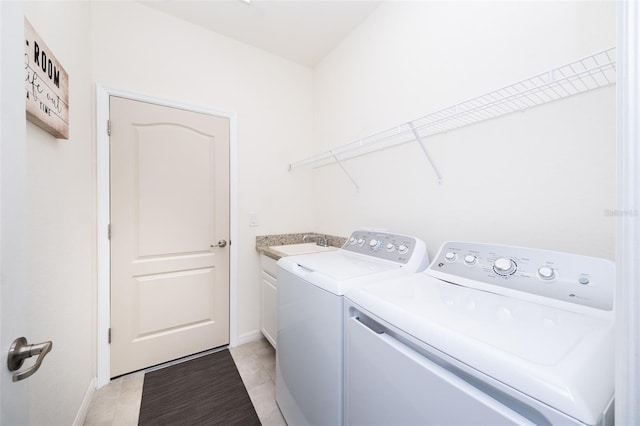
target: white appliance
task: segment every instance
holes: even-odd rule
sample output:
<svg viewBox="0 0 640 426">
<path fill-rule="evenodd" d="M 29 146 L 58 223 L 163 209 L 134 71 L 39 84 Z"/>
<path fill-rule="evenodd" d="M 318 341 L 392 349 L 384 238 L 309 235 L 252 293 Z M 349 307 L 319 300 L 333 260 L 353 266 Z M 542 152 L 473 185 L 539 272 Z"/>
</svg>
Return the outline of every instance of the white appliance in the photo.
<svg viewBox="0 0 640 426">
<path fill-rule="evenodd" d="M 614 298 L 615 266 L 607 260 L 556 252 L 507 246 L 461 242 L 446 242 L 426 271 L 411 276 L 378 282 L 370 286 L 350 290 L 345 297 L 345 424 L 352 425 L 608 425 L 613 423 L 614 369 Z"/>
<path fill-rule="evenodd" d="M 343 295 L 348 289 L 366 285 L 381 279 L 408 275 L 425 269 L 429 263 L 425 243 L 419 239 L 409 236 L 361 230 L 354 232 L 342 248 L 335 251 L 292 256 L 280 259 L 277 264 L 278 292 L 277 296 L 278 346 L 276 354 L 276 400 L 288 425 L 342 425 L 343 418 Z"/>
</svg>

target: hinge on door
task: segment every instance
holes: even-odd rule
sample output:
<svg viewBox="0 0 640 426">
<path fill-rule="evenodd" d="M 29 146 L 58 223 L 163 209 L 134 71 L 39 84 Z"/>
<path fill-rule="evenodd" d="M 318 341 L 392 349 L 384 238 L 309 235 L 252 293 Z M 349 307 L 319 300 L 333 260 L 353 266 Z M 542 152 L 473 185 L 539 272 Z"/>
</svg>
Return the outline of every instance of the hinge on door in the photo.
<svg viewBox="0 0 640 426">
<path fill-rule="evenodd" d="M 110 345 L 112 338 L 112 330 L 110 327 L 108 330 L 108 342 Z"/>
<path fill-rule="evenodd" d="M 107 132 L 110 137 L 111 135 L 111 121 L 109 120 L 107 120 Z"/>
<path fill-rule="evenodd" d="M 110 241 L 111 237 L 111 224 L 108 224 L 108 238 Z"/>
</svg>

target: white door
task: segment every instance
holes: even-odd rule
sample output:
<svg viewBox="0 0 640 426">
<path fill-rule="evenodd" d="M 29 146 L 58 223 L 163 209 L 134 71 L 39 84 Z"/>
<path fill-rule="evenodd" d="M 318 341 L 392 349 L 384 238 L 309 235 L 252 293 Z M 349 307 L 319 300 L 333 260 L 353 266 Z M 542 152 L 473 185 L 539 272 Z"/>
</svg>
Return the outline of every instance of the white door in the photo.
<svg viewBox="0 0 640 426">
<path fill-rule="evenodd" d="M 17 106 L 24 97 L 24 88 L 16 83 L 25 77 L 22 69 L 10 66 L 18 63 L 24 51 L 23 43 L 14 40 L 23 40 L 23 12 L 21 2 L 8 2 L 0 1 L 0 97 L 2 104 L 0 108 L 0 299 L 0 338 L 2 355 L 0 359 L 0 425 L 23 425 L 29 423 L 29 379 L 13 383 L 12 374 L 7 367 L 7 356 L 10 347 L 15 338 L 25 336 L 28 340 L 27 320 L 24 310 L 28 305 L 28 283 L 26 267 L 26 252 L 24 244 L 26 200 L 23 196 L 26 186 L 25 176 L 26 166 L 25 141 L 25 112 Z M 32 359 L 25 363 L 31 365 Z"/>
<path fill-rule="evenodd" d="M 229 119 L 110 96 L 111 273 L 111 377 L 216 347 L 229 344 L 229 164 Z"/>
</svg>

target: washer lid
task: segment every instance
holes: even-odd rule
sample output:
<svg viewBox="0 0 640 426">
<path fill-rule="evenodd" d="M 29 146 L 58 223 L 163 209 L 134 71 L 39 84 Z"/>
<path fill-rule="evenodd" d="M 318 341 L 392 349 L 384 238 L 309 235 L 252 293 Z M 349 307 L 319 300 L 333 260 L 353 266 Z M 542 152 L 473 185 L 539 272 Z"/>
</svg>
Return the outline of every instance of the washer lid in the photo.
<svg viewBox="0 0 640 426">
<path fill-rule="evenodd" d="M 424 274 L 415 275 L 382 281 L 363 288 L 355 288 L 347 293 L 346 297 L 368 311 L 394 326 L 485 374 L 490 376 L 587 424 L 595 424 L 614 393 L 613 376 L 613 320 L 593 317 L 448 283 Z"/>
<path fill-rule="evenodd" d="M 336 281 L 344 281 L 349 280 L 363 276 L 398 269 L 402 266 L 386 261 L 377 259 L 367 256 L 363 256 L 341 251 L 338 252 L 326 253 L 328 255 L 301 255 L 291 260 L 295 261 L 298 265 L 309 270 L 320 273 Z"/>
<path fill-rule="evenodd" d="M 365 281 L 372 281 L 392 277 L 404 272 L 403 267 L 399 264 L 385 260 L 353 253 L 342 250 L 308 254 L 280 258 L 278 265 L 303 278 L 312 284 L 338 295 L 343 295 L 346 290 L 352 286 Z"/>
</svg>

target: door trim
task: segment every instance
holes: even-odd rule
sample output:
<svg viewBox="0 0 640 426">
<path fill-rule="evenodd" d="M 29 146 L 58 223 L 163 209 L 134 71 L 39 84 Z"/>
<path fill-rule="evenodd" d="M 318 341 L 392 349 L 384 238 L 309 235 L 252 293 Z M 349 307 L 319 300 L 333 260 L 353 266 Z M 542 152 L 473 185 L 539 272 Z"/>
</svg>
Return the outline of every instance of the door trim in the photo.
<svg viewBox="0 0 640 426">
<path fill-rule="evenodd" d="M 163 98 L 159 98 L 136 92 L 96 84 L 96 116 L 97 212 L 97 330 L 97 387 L 100 388 L 110 382 L 110 348 L 108 342 L 108 331 L 110 324 L 110 244 L 107 232 L 109 221 L 110 202 L 109 161 L 109 137 L 107 133 L 107 122 L 109 118 L 109 96 L 115 96 L 175 108 L 212 115 L 229 119 L 230 130 L 229 171 L 230 200 L 229 235 L 232 243 L 229 248 L 230 276 L 229 310 L 230 346 L 236 346 L 238 341 L 238 263 L 237 259 L 238 249 L 237 214 L 238 210 L 237 193 L 238 183 L 237 168 L 237 113 L 179 102 Z"/>
<path fill-rule="evenodd" d="M 637 337 L 640 330 L 640 293 L 637 289 L 637 285 L 640 281 L 640 270 L 637 263 L 640 258 L 640 216 L 638 212 L 640 208 L 640 187 L 639 183 L 640 171 L 640 130 L 637 120 L 640 109 L 640 80 L 638 76 L 640 65 L 636 52 L 640 45 L 638 38 L 640 34 L 640 6 L 635 2 L 617 2 L 617 77 L 616 81 L 617 101 L 617 168 L 618 174 L 617 199 L 616 262 L 617 269 L 616 296 L 616 357 L 615 398 L 615 418 L 617 424 L 637 424 L 640 420 L 640 403 L 638 402 L 640 381 L 640 369 L 637 364 L 637 358 L 640 353 L 640 342 Z"/>
</svg>

